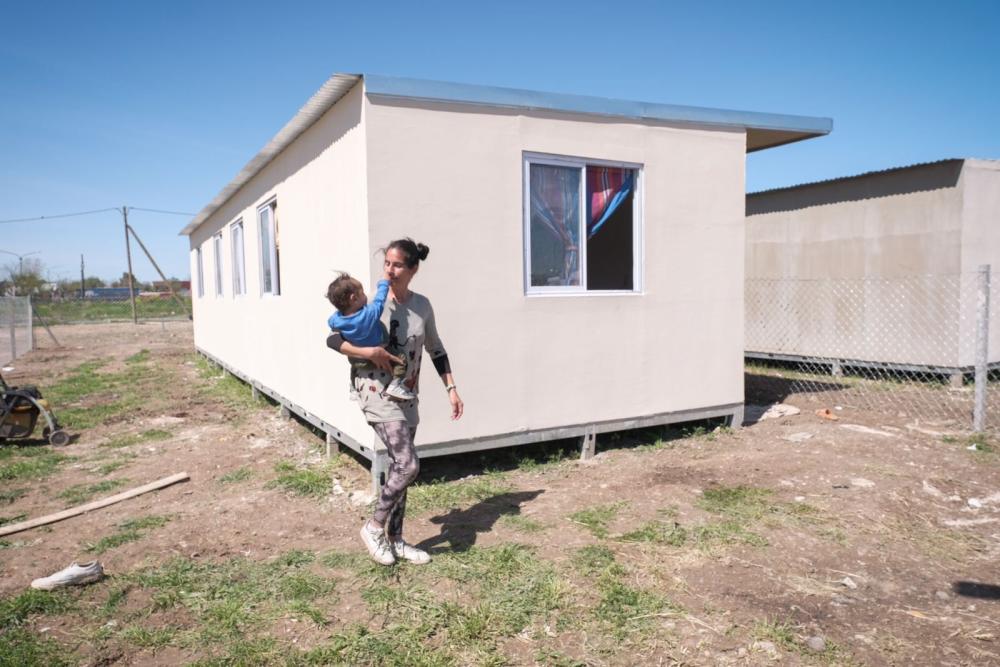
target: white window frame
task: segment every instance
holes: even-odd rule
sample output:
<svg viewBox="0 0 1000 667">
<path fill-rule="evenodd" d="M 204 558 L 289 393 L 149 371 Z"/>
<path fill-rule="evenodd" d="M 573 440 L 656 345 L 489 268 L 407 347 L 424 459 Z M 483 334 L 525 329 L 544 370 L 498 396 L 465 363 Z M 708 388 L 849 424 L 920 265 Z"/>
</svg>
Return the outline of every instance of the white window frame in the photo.
<svg viewBox="0 0 1000 667">
<path fill-rule="evenodd" d="M 644 221 L 644 169 L 642 164 L 581 157 L 557 155 L 533 152 L 523 152 L 523 230 L 524 240 L 523 273 L 525 294 L 530 297 L 543 296 L 618 296 L 643 294 L 644 245 L 643 241 Z M 580 188 L 580 223 L 578 264 L 581 284 L 574 286 L 531 286 L 531 227 L 530 168 L 532 164 L 577 168 L 581 169 Z M 635 190 L 633 194 L 633 288 L 629 290 L 588 290 L 587 285 L 586 193 L 586 166 L 615 167 L 634 170 L 636 174 Z"/>
<path fill-rule="evenodd" d="M 241 218 L 230 224 L 230 237 L 233 292 L 233 297 L 235 298 L 246 295 L 245 237 L 245 227 Z M 237 228 L 239 231 L 238 235 L 236 232 Z M 237 245 L 237 236 L 239 242 Z"/>
<path fill-rule="evenodd" d="M 203 298 L 205 294 L 204 285 L 204 279 L 203 258 L 202 247 L 199 245 L 195 250 L 196 257 L 197 285 L 197 295 L 199 298 Z"/>
<path fill-rule="evenodd" d="M 223 236 L 221 230 L 212 236 L 214 269 L 214 279 L 215 287 L 214 296 L 219 297 L 224 296 L 223 283 L 222 246 L 222 242 Z"/>
<path fill-rule="evenodd" d="M 260 270 L 260 295 L 280 296 L 281 288 L 277 253 L 276 224 L 276 197 L 273 197 L 257 207 L 257 232 L 260 246 L 258 266 Z M 261 211 L 269 209 L 269 247 L 265 248 L 260 234 L 261 222 Z M 271 272 L 271 290 L 265 290 L 264 271 L 264 253 L 267 253 Z"/>
</svg>

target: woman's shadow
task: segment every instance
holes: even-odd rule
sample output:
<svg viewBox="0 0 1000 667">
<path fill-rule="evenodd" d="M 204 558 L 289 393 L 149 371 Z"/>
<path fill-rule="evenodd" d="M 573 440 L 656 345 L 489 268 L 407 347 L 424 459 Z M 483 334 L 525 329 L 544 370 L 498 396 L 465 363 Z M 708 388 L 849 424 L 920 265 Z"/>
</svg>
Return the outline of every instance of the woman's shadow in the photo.
<svg viewBox="0 0 1000 667">
<path fill-rule="evenodd" d="M 432 554 L 449 551 L 456 552 L 466 551 L 475 544 L 478 533 L 489 531 L 500 517 L 506 516 L 520 515 L 522 504 L 534 499 L 545 491 L 535 490 L 499 494 L 486 499 L 466 509 L 452 509 L 448 513 L 432 517 L 429 521 L 442 525 L 440 534 L 422 541 L 418 546 Z M 450 543 L 450 549 L 439 546 L 446 542 Z"/>
</svg>

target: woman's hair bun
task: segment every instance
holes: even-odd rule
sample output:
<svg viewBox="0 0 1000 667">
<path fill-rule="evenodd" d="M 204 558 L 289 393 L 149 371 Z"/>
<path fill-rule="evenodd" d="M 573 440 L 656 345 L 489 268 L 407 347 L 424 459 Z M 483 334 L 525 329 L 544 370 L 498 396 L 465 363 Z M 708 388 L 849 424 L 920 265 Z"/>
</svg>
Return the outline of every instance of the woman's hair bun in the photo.
<svg viewBox="0 0 1000 667">
<path fill-rule="evenodd" d="M 426 259 L 429 253 L 429 247 L 426 245 L 421 243 L 417 243 L 417 254 L 418 258 L 422 261 Z"/>
</svg>

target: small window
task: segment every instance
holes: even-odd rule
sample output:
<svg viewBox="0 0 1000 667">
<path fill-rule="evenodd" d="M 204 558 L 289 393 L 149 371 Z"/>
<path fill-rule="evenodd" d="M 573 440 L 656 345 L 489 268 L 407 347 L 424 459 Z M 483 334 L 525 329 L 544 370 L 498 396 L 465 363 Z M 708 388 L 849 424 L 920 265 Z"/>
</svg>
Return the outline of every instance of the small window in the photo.
<svg viewBox="0 0 1000 667">
<path fill-rule="evenodd" d="M 203 258 L 201 246 L 196 248 L 196 266 L 197 274 L 196 278 L 197 286 L 197 294 L 199 298 L 204 297 L 204 281 Z"/>
<path fill-rule="evenodd" d="M 261 293 L 276 295 L 280 294 L 280 260 L 278 228 L 276 212 L 276 201 L 273 200 L 258 209 L 258 216 L 261 244 L 260 242 Z"/>
<path fill-rule="evenodd" d="M 526 284 L 528 293 L 631 292 L 639 290 L 639 213 L 637 192 L 640 170 L 637 166 L 618 163 L 601 163 L 571 158 L 531 156 L 525 158 L 525 194 Z"/>
<path fill-rule="evenodd" d="M 221 232 L 213 236 L 213 255 L 215 278 L 215 296 L 223 296 L 223 286 L 222 282 L 223 278 L 222 261 L 222 236 Z"/>
<path fill-rule="evenodd" d="M 232 269 L 233 295 L 236 296 L 246 294 L 245 261 L 243 223 L 241 219 L 231 225 L 232 263 Z"/>
</svg>

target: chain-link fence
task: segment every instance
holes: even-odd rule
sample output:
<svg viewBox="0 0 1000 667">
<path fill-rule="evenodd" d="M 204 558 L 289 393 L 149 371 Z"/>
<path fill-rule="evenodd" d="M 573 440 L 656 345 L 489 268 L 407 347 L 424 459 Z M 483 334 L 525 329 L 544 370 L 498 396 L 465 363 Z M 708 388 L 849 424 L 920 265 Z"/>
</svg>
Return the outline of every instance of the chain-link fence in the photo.
<svg viewBox="0 0 1000 667">
<path fill-rule="evenodd" d="M 888 413 L 920 423 L 974 429 L 1000 429 L 1000 309 L 998 285 L 991 286 L 989 266 L 978 271 L 961 274 L 842 280 L 748 279 L 745 284 L 747 399 L 752 402 L 779 400 L 790 394 L 803 394 L 825 407 L 837 405 Z"/>
<path fill-rule="evenodd" d="M 133 317 L 133 307 L 128 288 L 106 288 L 85 291 L 82 297 L 78 293 L 34 298 L 34 312 L 45 324 L 70 324 L 92 322 L 132 321 Z M 135 296 L 135 319 L 141 321 L 179 319 L 187 319 L 191 312 L 191 301 L 189 295 L 174 297 L 168 293 L 140 292 Z"/>
<path fill-rule="evenodd" d="M 7 364 L 23 354 L 33 349 L 34 343 L 33 337 L 31 304 L 29 297 L 0 297 L 0 365 Z"/>
</svg>

